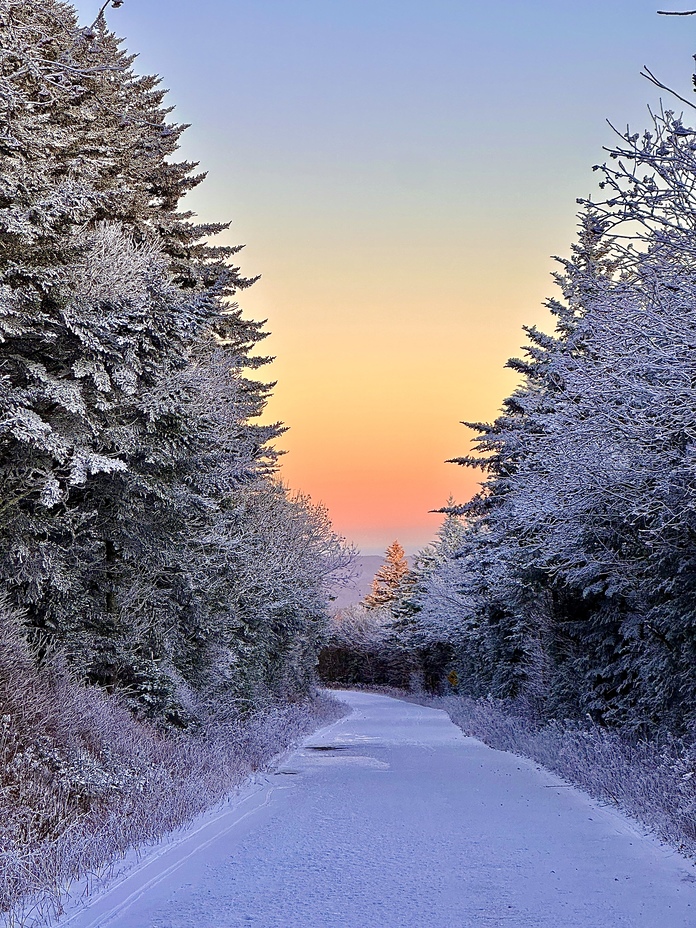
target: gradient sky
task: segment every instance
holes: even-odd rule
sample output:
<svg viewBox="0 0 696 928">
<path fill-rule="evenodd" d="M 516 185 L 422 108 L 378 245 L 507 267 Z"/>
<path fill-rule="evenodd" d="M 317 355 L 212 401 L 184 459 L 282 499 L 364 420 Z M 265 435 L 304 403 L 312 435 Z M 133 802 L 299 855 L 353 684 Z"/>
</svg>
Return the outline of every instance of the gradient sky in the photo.
<svg viewBox="0 0 696 928">
<path fill-rule="evenodd" d="M 638 73 L 645 63 L 663 79 L 688 94 L 696 40 L 696 19 L 657 17 L 655 10 L 692 8 L 662 0 L 420 0 L 201 0 L 127 0 L 108 20 L 139 58 L 139 71 L 161 73 L 179 121 L 193 124 L 185 135 L 184 156 L 201 162 L 210 177 L 187 201 L 206 220 L 233 220 L 227 240 L 248 245 L 239 257 L 244 273 L 263 277 L 240 301 L 250 317 L 267 319 L 272 334 L 263 347 L 277 357 L 267 377 L 279 381 L 268 414 L 291 426 L 282 440 L 284 480 L 328 505 L 336 528 L 368 553 L 380 552 L 396 537 L 412 552 L 431 540 L 440 518 L 429 513 L 452 495 L 463 501 L 475 490 L 476 474 L 443 462 L 468 451 L 470 434 L 458 420 L 490 419 L 516 383 L 503 364 L 522 345 L 522 323 L 549 324 L 543 300 L 554 292 L 551 254 L 567 254 L 574 234 L 576 199 L 596 190 L 592 168 L 613 136 L 605 120 L 642 129 L 659 97 Z M 99 4 L 80 0 L 78 10 L 86 21 Z"/>
</svg>

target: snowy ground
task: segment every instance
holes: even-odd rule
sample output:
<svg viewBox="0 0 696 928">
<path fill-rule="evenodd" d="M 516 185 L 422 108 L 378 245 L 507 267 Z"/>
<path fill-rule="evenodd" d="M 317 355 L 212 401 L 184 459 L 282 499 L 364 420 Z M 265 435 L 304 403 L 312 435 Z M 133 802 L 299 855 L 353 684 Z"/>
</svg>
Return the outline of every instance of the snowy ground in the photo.
<svg viewBox="0 0 696 928">
<path fill-rule="evenodd" d="M 696 871 L 689 863 L 656 843 L 615 812 L 603 809 L 563 782 L 518 757 L 496 751 L 462 735 L 443 712 L 372 694 L 347 692 L 336 694 L 353 708 L 352 714 L 308 738 L 301 749 L 287 758 L 267 781 L 249 789 L 232 807 L 202 821 L 182 839 L 160 850 L 81 912 L 60 923 L 71 928 L 354 928 L 627 928 L 694 928 L 696 924 Z"/>
</svg>

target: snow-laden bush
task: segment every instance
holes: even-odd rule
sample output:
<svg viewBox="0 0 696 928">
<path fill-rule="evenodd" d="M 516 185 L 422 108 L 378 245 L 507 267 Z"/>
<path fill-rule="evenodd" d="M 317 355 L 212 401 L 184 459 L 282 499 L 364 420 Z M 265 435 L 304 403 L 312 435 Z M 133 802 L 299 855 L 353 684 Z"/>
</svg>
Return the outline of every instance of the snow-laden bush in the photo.
<svg viewBox="0 0 696 928">
<path fill-rule="evenodd" d="M 370 685 L 408 687 L 416 669 L 414 657 L 401 642 L 392 612 L 388 607 L 370 609 L 361 603 L 342 610 L 332 617 L 327 638 L 319 656 L 318 673 L 323 682 L 344 685 Z"/>
<path fill-rule="evenodd" d="M 477 738 L 495 749 L 512 752 L 532 759 L 598 799 L 614 805 L 631 816 L 672 846 L 692 857 L 696 857 L 696 744 L 666 735 L 650 740 L 632 738 L 623 733 L 595 725 L 553 720 L 541 722 L 528 703 L 498 700 L 491 698 L 479 699 L 450 695 L 444 697 L 427 699 L 426 705 L 445 710 L 464 733 Z"/>
<path fill-rule="evenodd" d="M 209 713 L 204 724 L 195 732 L 163 733 L 144 721 L 135 719 L 120 697 L 74 681 L 60 665 L 36 669 L 25 642 L 17 615 L 0 607 L 0 915 L 10 926 L 44 924 L 60 910 L 61 901 L 76 879 L 99 880 L 127 849 L 156 840 L 222 799 L 248 776 L 311 730 L 341 715 L 339 705 L 320 697 L 290 704 L 270 703 L 261 711 L 241 714 L 227 704 L 217 717 Z"/>
</svg>

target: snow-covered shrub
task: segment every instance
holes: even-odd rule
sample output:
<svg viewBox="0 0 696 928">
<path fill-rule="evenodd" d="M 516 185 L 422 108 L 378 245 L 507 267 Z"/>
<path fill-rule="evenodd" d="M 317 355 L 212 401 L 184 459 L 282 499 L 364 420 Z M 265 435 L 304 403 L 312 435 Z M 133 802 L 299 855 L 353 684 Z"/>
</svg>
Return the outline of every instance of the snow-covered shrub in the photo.
<svg viewBox="0 0 696 928">
<path fill-rule="evenodd" d="M 341 716 L 343 708 L 322 696 L 289 704 L 268 704 L 262 711 L 241 713 L 226 704 L 217 718 L 210 711 L 197 731 L 163 733 L 147 722 L 135 719 L 120 696 L 74 681 L 59 665 L 37 670 L 27 648 L 17 616 L 3 607 L 0 611 L 0 917 L 13 926 L 46 924 L 75 880 L 100 879 L 127 849 L 156 840 L 222 799 L 248 776 L 310 731 Z"/>
<path fill-rule="evenodd" d="M 685 741 L 665 735 L 649 740 L 634 738 L 620 732 L 595 725 L 555 721 L 540 721 L 528 703 L 452 696 L 429 698 L 426 704 L 445 710 L 464 733 L 477 738 L 494 748 L 519 754 L 532 759 L 598 799 L 613 804 L 643 824 L 672 846 L 696 858 L 696 749 L 693 740 Z"/>
<path fill-rule="evenodd" d="M 345 685 L 374 685 L 400 687 L 408 687 L 417 669 L 413 656 L 400 640 L 395 626 L 394 617 L 389 608 L 365 607 L 362 603 L 339 611 L 333 616 L 327 637 L 319 657 L 319 676 L 324 682 Z"/>
<path fill-rule="evenodd" d="M 205 536 L 191 539 L 205 553 L 197 596 L 209 616 L 209 630 L 187 672 L 203 702 L 218 712 L 222 704 L 261 706 L 270 701 L 302 698 L 314 681 L 318 653 L 328 620 L 327 609 L 331 578 L 344 571 L 353 554 L 332 529 L 325 509 L 269 480 L 257 480 L 230 491 Z"/>
</svg>

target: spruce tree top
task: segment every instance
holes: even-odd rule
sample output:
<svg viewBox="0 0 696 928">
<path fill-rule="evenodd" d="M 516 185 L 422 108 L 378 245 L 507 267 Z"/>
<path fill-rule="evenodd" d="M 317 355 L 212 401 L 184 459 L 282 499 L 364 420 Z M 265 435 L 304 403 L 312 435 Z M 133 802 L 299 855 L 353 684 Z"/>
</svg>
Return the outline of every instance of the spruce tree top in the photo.
<svg viewBox="0 0 696 928">
<path fill-rule="evenodd" d="M 76 236 L 87 227 L 106 221 L 122 222 L 138 241 L 152 241 L 168 255 L 171 271 L 179 286 L 204 290 L 212 288 L 227 295 L 251 283 L 226 261 L 239 248 L 211 247 L 205 239 L 227 226 L 195 224 L 191 213 L 178 210 L 181 197 L 203 180 L 194 163 L 171 161 L 185 127 L 167 121 L 171 109 L 163 106 L 164 93 L 157 76 L 135 76 L 132 67 L 134 57 L 120 48 L 120 40 L 108 29 L 102 11 L 93 25 L 80 29 L 73 6 L 56 0 L 0 0 L 0 238 L 3 256 L 0 282 L 13 288 L 29 286 L 45 292 L 51 289 L 60 267 L 73 257 L 66 251 L 66 231 Z"/>
</svg>

